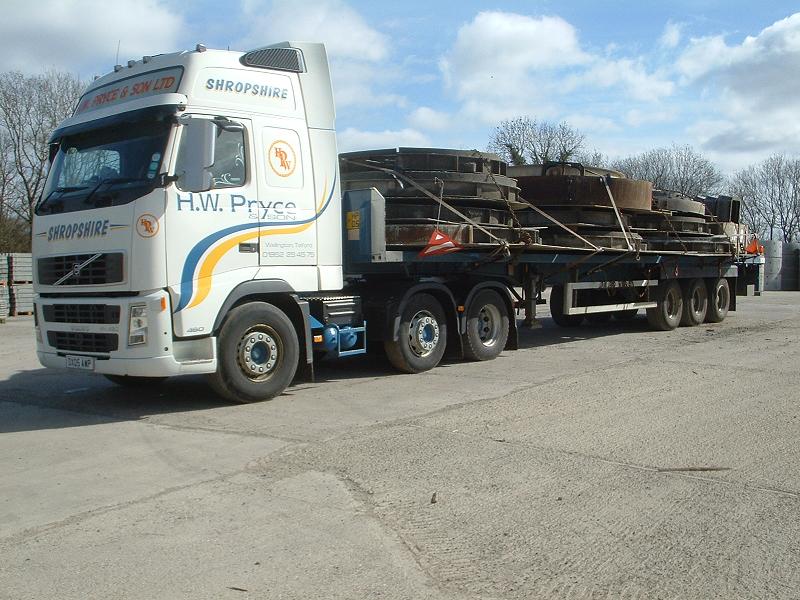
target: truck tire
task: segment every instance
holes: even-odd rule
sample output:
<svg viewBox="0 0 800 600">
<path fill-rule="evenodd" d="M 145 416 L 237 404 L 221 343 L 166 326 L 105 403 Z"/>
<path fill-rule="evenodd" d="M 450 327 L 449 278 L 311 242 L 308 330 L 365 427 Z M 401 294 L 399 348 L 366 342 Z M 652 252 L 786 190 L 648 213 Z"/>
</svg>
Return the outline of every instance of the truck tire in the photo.
<svg viewBox="0 0 800 600">
<path fill-rule="evenodd" d="M 707 281 L 708 299 L 708 309 L 706 315 L 706 322 L 713 323 L 718 323 L 724 320 L 730 308 L 730 288 L 727 279 L 723 278 L 713 279 Z"/>
<path fill-rule="evenodd" d="M 675 279 L 661 284 L 663 288 L 660 299 L 656 307 L 646 309 L 647 319 L 652 328 L 661 331 L 667 331 L 675 329 L 680 323 L 683 312 L 683 297 L 680 285 Z"/>
<path fill-rule="evenodd" d="M 231 401 L 245 403 L 268 400 L 281 394 L 291 382 L 297 369 L 299 357 L 299 342 L 293 324 L 284 312 L 273 305 L 263 302 L 252 302 L 237 307 L 230 311 L 221 329 L 218 341 L 218 362 L 217 371 L 209 376 L 210 385 L 221 396 Z"/>
<path fill-rule="evenodd" d="M 431 294 L 419 293 L 411 297 L 401 313 L 398 339 L 384 342 L 387 357 L 395 368 L 404 373 L 420 373 L 434 368 L 441 360 L 445 352 L 447 337 L 447 329 L 445 315 L 441 305 Z"/>
<path fill-rule="evenodd" d="M 708 306 L 708 291 L 705 282 L 701 279 L 695 279 L 684 283 L 682 287 L 683 297 L 683 309 L 680 326 L 696 326 L 702 324 L 706 318 Z"/>
<path fill-rule="evenodd" d="M 132 388 L 142 388 L 161 384 L 161 383 L 167 379 L 166 377 L 153 377 L 127 376 L 104 374 L 104 377 L 109 381 L 120 386 Z"/>
<path fill-rule="evenodd" d="M 551 316 L 554 322 L 561 327 L 576 327 L 581 325 L 584 320 L 584 315 L 565 315 L 563 311 L 564 289 L 564 285 L 554 285 L 552 288 L 549 301 Z"/>
<path fill-rule="evenodd" d="M 471 302 L 467 310 L 467 317 L 464 353 L 467 359 L 477 361 L 484 361 L 496 358 L 504 349 L 508 338 L 509 330 L 509 318 L 506 305 L 500 295 L 496 291 L 485 289 L 478 292 Z"/>
</svg>

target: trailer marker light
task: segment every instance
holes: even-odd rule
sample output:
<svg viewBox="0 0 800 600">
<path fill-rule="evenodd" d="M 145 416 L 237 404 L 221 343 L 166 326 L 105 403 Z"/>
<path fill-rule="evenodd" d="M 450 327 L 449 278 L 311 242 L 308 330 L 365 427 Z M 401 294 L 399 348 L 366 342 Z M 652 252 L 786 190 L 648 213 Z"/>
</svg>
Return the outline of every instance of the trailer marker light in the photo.
<svg viewBox="0 0 800 600">
<path fill-rule="evenodd" d="M 316 343 L 322 343 L 323 341 L 323 336 L 321 335 L 314 335 L 313 338 L 313 342 Z"/>
<path fill-rule="evenodd" d="M 162 297 L 160 303 L 162 312 L 167 309 L 167 299 L 166 297 Z"/>
<path fill-rule="evenodd" d="M 464 312 L 465 310 L 465 306 L 461 305 L 460 305 L 458 306 L 457 307 L 457 312 Z"/>
</svg>

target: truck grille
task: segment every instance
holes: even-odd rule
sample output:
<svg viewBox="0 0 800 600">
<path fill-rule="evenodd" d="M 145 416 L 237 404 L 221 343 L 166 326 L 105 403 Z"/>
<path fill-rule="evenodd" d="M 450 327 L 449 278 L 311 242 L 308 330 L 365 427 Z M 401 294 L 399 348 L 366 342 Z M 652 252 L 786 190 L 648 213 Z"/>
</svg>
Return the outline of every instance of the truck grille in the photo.
<svg viewBox="0 0 800 600">
<path fill-rule="evenodd" d="M 103 253 L 84 267 L 76 274 L 72 274 L 63 281 L 61 285 L 69 286 L 84 285 L 102 285 L 123 282 L 123 253 Z M 52 285 L 74 271 L 76 267 L 84 263 L 96 254 L 70 255 L 56 256 L 39 259 L 37 263 L 38 276 L 40 285 Z"/>
<path fill-rule="evenodd" d="M 47 333 L 49 345 L 61 351 L 86 352 L 99 353 L 107 353 L 118 349 L 118 334 L 79 332 L 51 331 Z"/>
<path fill-rule="evenodd" d="M 95 304 L 57 304 L 41 306 L 45 322 L 66 323 L 97 324 L 117 324 L 120 320 L 120 307 L 117 305 Z"/>
</svg>

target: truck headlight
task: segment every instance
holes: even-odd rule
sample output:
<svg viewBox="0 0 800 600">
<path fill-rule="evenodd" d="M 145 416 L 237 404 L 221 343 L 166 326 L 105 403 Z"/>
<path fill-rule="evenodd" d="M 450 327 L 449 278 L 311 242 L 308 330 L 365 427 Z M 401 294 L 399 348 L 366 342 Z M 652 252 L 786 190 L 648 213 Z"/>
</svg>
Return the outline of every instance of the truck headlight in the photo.
<svg viewBox="0 0 800 600">
<path fill-rule="evenodd" d="M 148 319 L 147 314 L 147 305 L 134 305 L 130 306 L 128 336 L 128 346 L 145 344 L 147 340 Z"/>
</svg>

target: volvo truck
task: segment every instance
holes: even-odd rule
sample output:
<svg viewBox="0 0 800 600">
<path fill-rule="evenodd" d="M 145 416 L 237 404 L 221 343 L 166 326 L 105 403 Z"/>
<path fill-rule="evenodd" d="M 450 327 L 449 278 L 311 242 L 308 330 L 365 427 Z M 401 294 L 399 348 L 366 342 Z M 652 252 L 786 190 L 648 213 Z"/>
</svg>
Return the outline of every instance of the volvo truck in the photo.
<svg viewBox="0 0 800 600">
<path fill-rule="evenodd" d="M 153 385 L 172 375 L 205 374 L 218 394 L 237 402 L 261 401 L 279 395 L 297 378 L 313 378 L 314 362 L 382 350 L 400 371 L 418 373 L 435 367 L 445 356 L 482 362 L 517 347 L 517 327 L 531 324 L 549 286 L 552 317 L 561 325 L 574 327 L 590 315 L 607 314 L 626 319 L 643 309 L 657 330 L 720 320 L 734 307 L 736 270 L 731 252 L 649 251 L 628 243 L 623 248 L 554 246 L 540 243 L 534 226 L 510 238 L 446 204 L 442 196 L 421 188 L 419 195 L 438 208 L 453 209 L 480 238 L 455 238 L 440 225 L 428 227 L 433 235 L 423 251 L 387 234 L 386 198 L 374 185 L 342 192 L 333 95 L 326 52 L 322 44 L 284 42 L 245 52 L 205 49 L 142 57 L 92 82 L 69 117 L 51 134 L 49 174 L 33 220 L 36 353 L 44 366 L 98 373 L 121 385 Z M 407 173 L 364 162 L 406 186 L 416 185 Z M 464 154 L 456 170 L 474 175 L 485 172 Z M 489 160 L 488 177 L 500 176 L 503 167 Z"/>
</svg>

